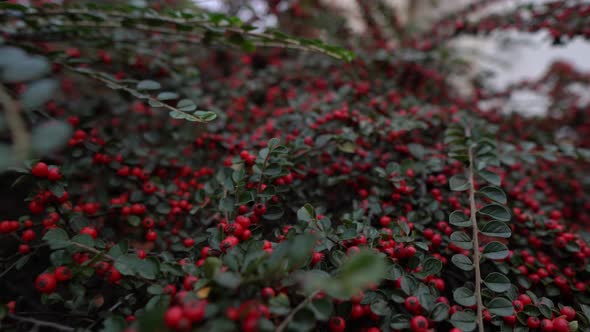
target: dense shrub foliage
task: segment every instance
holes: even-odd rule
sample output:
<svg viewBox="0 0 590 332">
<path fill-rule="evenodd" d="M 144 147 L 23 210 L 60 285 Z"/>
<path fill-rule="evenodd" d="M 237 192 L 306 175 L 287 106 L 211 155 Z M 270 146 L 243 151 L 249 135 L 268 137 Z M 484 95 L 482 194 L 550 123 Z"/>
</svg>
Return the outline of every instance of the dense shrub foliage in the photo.
<svg viewBox="0 0 590 332">
<path fill-rule="evenodd" d="M 462 66 L 445 42 L 454 36 L 511 28 L 532 31 L 547 29 L 556 44 L 588 36 L 590 5 L 566 1 L 525 7 L 470 22 L 468 13 L 499 1 L 484 1 L 439 21 L 429 31 L 399 34 L 400 42 L 392 49 L 378 23 L 363 38 L 334 34 L 333 39 L 355 48 L 356 58 L 350 51 L 313 39 L 293 37 L 278 31 L 261 32 L 235 18 L 170 4 L 144 8 L 128 6 L 28 7 L 11 3 L 0 4 L 3 35 L 0 49 L 0 102 L 4 116 L 0 163 L 6 179 L 0 225 L 0 323 L 3 330 L 191 331 L 516 331 L 587 331 L 590 327 L 590 251 L 586 231 L 590 223 L 589 107 L 571 90 L 572 86 L 586 87 L 590 76 L 564 63 L 555 63 L 541 80 L 516 84 L 503 91 L 491 91 L 484 82 L 475 81 L 473 97 L 461 97 L 447 78 Z M 503 113 L 502 106 L 513 91 L 527 89 L 546 94 L 550 105 L 549 116 L 539 118 Z M 317 7 L 292 3 L 280 16 L 310 18 Z M 373 6 L 359 0 L 366 21 L 371 21 Z M 24 191 L 25 206 L 7 203 Z M 269 7 L 279 14 L 278 1 L 269 1 Z"/>
</svg>

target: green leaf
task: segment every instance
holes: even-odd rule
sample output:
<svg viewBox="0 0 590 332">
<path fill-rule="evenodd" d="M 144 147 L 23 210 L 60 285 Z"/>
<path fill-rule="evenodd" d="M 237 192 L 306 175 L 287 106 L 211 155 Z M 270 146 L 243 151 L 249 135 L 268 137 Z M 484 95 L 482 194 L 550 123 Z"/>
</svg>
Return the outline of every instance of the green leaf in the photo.
<svg viewBox="0 0 590 332">
<path fill-rule="evenodd" d="M 310 302 L 308 306 L 310 310 L 314 313 L 316 319 L 320 321 L 327 321 L 333 313 L 333 304 L 331 299 L 325 297 L 320 299 L 316 299 Z"/>
<path fill-rule="evenodd" d="M 491 200 L 501 204 L 506 204 L 507 200 L 506 194 L 505 194 L 503 190 L 497 187 L 493 186 L 488 186 L 478 190 L 478 193 L 490 199 Z"/>
<path fill-rule="evenodd" d="M 480 233 L 484 234 L 484 235 L 492 237 L 509 238 L 511 235 L 511 230 L 509 226 L 503 222 L 495 220 L 485 224 L 480 230 Z"/>
<path fill-rule="evenodd" d="M 466 271 L 470 271 L 474 269 L 473 263 L 470 258 L 464 255 L 460 254 L 456 254 L 452 256 L 451 260 L 455 266 L 456 266 L 462 270 Z"/>
<path fill-rule="evenodd" d="M 214 278 L 214 281 L 221 286 L 230 289 L 235 289 L 239 286 L 241 282 L 241 278 L 239 274 L 232 272 L 223 272 L 216 274 Z"/>
<path fill-rule="evenodd" d="M 42 106 L 54 96 L 58 86 L 58 82 L 53 79 L 42 79 L 29 84 L 25 91 L 20 98 L 21 105 L 23 109 L 28 111 L 36 109 Z"/>
<path fill-rule="evenodd" d="M 482 208 L 478 211 L 479 213 L 490 217 L 494 219 L 507 222 L 510 221 L 511 217 L 509 210 L 505 207 L 501 205 L 493 203 L 488 205 L 487 205 Z"/>
<path fill-rule="evenodd" d="M 440 322 L 445 320 L 449 317 L 450 306 L 445 303 L 441 302 L 438 302 L 433 308 L 430 315 L 430 319 L 436 322 Z"/>
<path fill-rule="evenodd" d="M 157 261 L 150 259 L 142 259 L 138 258 L 136 254 L 126 254 L 120 256 L 115 259 L 114 265 L 121 274 L 126 275 L 140 276 L 146 279 L 152 280 L 156 278 L 159 271 Z"/>
<path fill-rule="evenodd" d="M 426 258 L 422 264 L 423 268 L 418 274 L 421 278 L 425 278 L 431 275 L 437 274 L 438 273 L 442 270 L 443 266 L 441 261 L 435 258 L 432 257 Z"/>
<path fill-rule="evenodd" d="M 197 108 L 196 104 L 191 100 L 189 99 L 182 99 L 177 103 L 176 108 L 182 112 L 191 112 L 196 110 Z"/>
<path fill-rule="evenodd" d="M 279 206 L 275 205 L 276 206 L 269 206 L 266 213 L 263 216 L 264 219 L 269 220 L 277 220 L 281 219 L 284 214 L 284 210 Z"/>
<path fill-rule="evenodd" d="M 450 321 L 453 326 L 460 329 L 464 332 L 470 332 L 476 329 L 476 316 L 472 312 L 466 311 L 456 311 L 451 317 Z"/>
<path fill-rule="evenodd" d="M 140 81 L 137 85 L 137 90 L 141 90 L 139 91 L 146 90 L 157 90 L 161 88 L 160 82 L 159 84 L 158 82 L 151 80 L 142 80 L 144 81 Z"/>
<path fill-rule="evenodd" d="M 473 290 L 470 289 L 465 287 L 459 287 L 453 291 L 453 299 L 459 304 L 463 306 L 472 306 L 476 304 L 476 299 Z"/>
<path fill-rule="evenodd" d="M 51 67 L 48 61 L 43 56 L 30 56 L 20 49 L 13 47 L 2 47 L 0 50 L 0 81 L 7 83 L 14 83 L 31 81 L 39 78 L 47 74 L 51 71 Z"/>
<path fill-rule="evenodd" d="M 308 222 L 309 222 L 313 221 L 316 217 L 315 210 L 313 206 L 311 204 L 307 203 L 297 211 L 297 217 L 299 221 Z"/>
<path fill-rule="evenodd" d="M 449 216 L 449 223 L 457 227 L 468 227 L 472 225 L 470 218 L 464 213 L 461 211 L 457 210 L 452 212 Z"/>
<path fill-rule="evenodd" d="M 29 255 L 26 255 L 19 258 L 15 264 L 15 269 L 17 270 L 21 270 L 24 265 L 26 265 L 31 257 L 30 253 Z"/>
<path fill-rule="evenodd" d="M 90 235 L 86 234 L 79 234 L 73 237 L 72 237 L 71 241 L 72 243 L 76 243 L 82 245 L 86 247 L 94 248 L 95 242 L 94 244 L 94 240 Z"/>
<path fill-rule="evenodd" d="M 480 176 L 486 181 L 491 184 L 496 186 L 500 186 L 501 184 L 501 180 L 500 176 L 495 173 L 492 172 L 487 170 L 480 170 L 478 173 L 479 177 Z"/>
<path fill-rule="evenodd" d="M 511 283 L 507 276 L 501 273 L 496 272 L 492 272 L 485 278 L 484 283 L 489 289 L 495 292 L 500 293 L 505 292 L 511 288 Z"/>
<path fill-rule="evenodd" d="M 58 249 L 66 247 L 69 245 L 69 237 L 67 233 L 63 229 L 59 228 L 52 228 L 44 235 L 43 240 L 47 242 L 51 249 Z"/>
<path fill-rule="evenodd" d="M 173 92 L 162 92 L 157 95 L 157 99 L 161 101 L 173 100 L 178 99 L 179 95 L 177 93 Z"/>
<path fill-rule="evenodd" d="M 213 120 L 217 118 L 217 114 L 213 112 L 209 111 L 198 111 L 194 112 L 194 115 L 204 122 L 208 122 Z"/>
<path fill-rule="evenodd" d="M 140 225 L 141 223 L 141 219 L 139 216 L 133 215 L 129 215 L 131 216 L 128 216 L 127 220 L 129 224 L 130 225 L 136 227 Z"/>
<path fill-rule="evenodd" d="M 34 153 L 38 155 L 43 155 L 51 153 L 66 145 L 72 134 L 72 127 L 66 122 L 54 120 L 50 120 L 39 125 L 33 128 L 31 135 L 31 146 Z"/>
<path fill-rule="evenodd" d="M 100 332 L 120 332 L 124 330 L 126 325 L 125 321 L 121 316 L 117 315 L 111 315 L 104 320 L 103 326 Z"/>
<path fill-rule="evenodd" d="M 210 279 L 214 277 L 214 276 L 220 269 L 222 265 L 222 262 L 219 258 L 215 257 L 207 257 L 203 266 L 203 270 L 205 274 L 206 277 Z"/>
<path fill-rule="evenodd" d="M 371 284 L 378 283 L 385 275 L 386 264 L 382 257 L 373 252 L 364 250 L 359 253 L 352 256 L 341 266 L 336 277 L 327 279 L 322 285 L 328 295 L 342 299 L 347 299 L 355 295 L 363 288 Z"/>
<path fill-rule="evenodd" d="M 452 243 L 459 247 L 463 249 L 471 249 L 473 246 L 472 240 L 468 234 L 464 232 L 460 231 L 456 231 L 451 234 L 450 239 Z"/>
<path fill-rule="evenodd" d="M 490 313 L 503 317 L 508 316 L 514 314 L 514 308 L 510 300 L 502 297 L 498 297 L 489 301 L 487 308 Z"/>
<path fill-rule="evenodd" d="M 469 182 L 465 175 L 461 174 L 457 174 L 452 177 L 449 181 L 449 183 L 451 190 L 456 191 L 464 191 L 468 189 L 469 189 Z"/>
<path fill-rule="evenodd" d="M 495 242 L 491 242 L 486 245 L 483 251 L 482 256 L 493 260 L 500 260 L 505 258 L 509 255 L 509 251 L 507 247 L 503 244 L 499 242 L 493 241 Z"/>
<path fill-rule="evenodd" d="M 414 143 L 411 143 L 407 145 L 408 148 L 410 153 L 418 160 L 422 160 L 424 159 L 425 151 L 424 147 L 422 145 Z"/>
</svg>

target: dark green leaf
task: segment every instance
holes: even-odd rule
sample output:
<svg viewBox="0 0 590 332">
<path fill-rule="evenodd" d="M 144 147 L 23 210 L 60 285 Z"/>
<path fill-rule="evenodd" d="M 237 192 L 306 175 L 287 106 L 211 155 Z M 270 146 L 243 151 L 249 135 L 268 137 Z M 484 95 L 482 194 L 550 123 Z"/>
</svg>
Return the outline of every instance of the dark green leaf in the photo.
<svg viewBox="0 0 590 332">
<path fill-rule="evenodd" d="M 470 218 L 464 213 L 461 211 L 457 210 L 452 212 L 449 216 L 449 223 L 457 227 L 468 227 L 472 225 Z"/>
<path fill-rule="evenodd" d="M 503 190 L 497 187 L 493 186 L 488 186 L 478 190 L 478 193 L 490 199 L 491 200 L 501 204 L 506 204 L 507 200 L 506 194 L 505 194 Z"/>
<path fill-rule="evenodd" d="M 509 255 L 509 251 L 507 247 L 503 244 L 499 242 L 489 242 L 485 247 L 483 251 L 482 256 L 493 260 L 500 260 L 505 258 Z"/>
<path fill-rule="evenodd" d="M 31 145 L 34 153 L 40 155 L 44 155 L 55 151 L 64 146 L 70 138 L 72 134 L 72 128 L 68 123 L 61 121 L 51 120 L 34 127 L 31 134 Z"/>
<path fill-rule="evenodd" d="M 501 184 L 501 179 L 499 175 L 490 171 L 484 170 L 480 170 L 478 173 L 484 180 L 491 184 L 496 186 L 500 186 Z"/>
<path fill-rule="evenodd" d="M 488 205 L 487 205 L 482 208 L 478 211 L 479 213 L 490 217 L 494 219 L 507 222 L 508 221 L 510 221 L 511 217 L 509 210 L 505 207 L 501 205 L 493 203 Z"/>
<path fill-rule="evenodd" d="M 502 317 L 509 316 L 514 314 L 514 308 L 510 300 L 501 297 L 497 297 L 489 301 L 487 308 L 491 313 Z"/>
<path fill-rule="evenodd" d="M 504 274 L 496 272 L 492 272 L 485 277 L 484 283 L 488 288 L 495 292 L 500 293 L 507 291 L 511 286 L 510 280 Z"/>
<path fill-rule="evenodd" d="M 459 287 L 453 291 L 453 299 L 459 304 L 463 306 L 472 306 L 476 304 L 476 299 L 473 290 L 470 289 L 465 287 Z"/>
<path fill-rule="evenodd" d="M 470 258 L 464 255 L 460 254 L 456 254 L 452 256 L 451 260 L 455 266 L 465 271 L 470 271 L 474 269 L 473 263 Z"/>
<path fill-rule="evenodd" d="M 451 190 L 456 191 L 463 191 L 469 189 L 469 182 L 465 175 L 461 174 L 457 174 L 452 177 L 449 181 L 449 183 Z"/>
<path fill-rule="evenodd" d="M 464 232 L 458 231 L 457 232 L 453 232 L 450 237 L 451 242 L 457 246 L 463 249 L 471 249 L 473 246 L 472 240 L 468 234 Z"/>
<path fill-rule="evenodd" d="M 161 88 L 160 82 L 159 84 L 158 82 L 151 80 L 142 80 L 144 81 L 140 81 L 137 85 L 137 90 L 141 90 L 139 91 L 146 90 L 157 90 Z"/>
<path fill-rule="evenodd" d="M 495 220 L 485 224 L 480 231 L 484 235 L 492 237 L 509 238 L 511 235 L 511 230 L 509 226 L 503 222 Z"/>
<path fill-rule="evenodd" d="M 466 311 L 456 311 L 451 317 L 450 321 L 452 325 L 458 328 L 464 332 L 470 332 L 476 329 L 476 316 L 472 312 Z"/>
</svg>

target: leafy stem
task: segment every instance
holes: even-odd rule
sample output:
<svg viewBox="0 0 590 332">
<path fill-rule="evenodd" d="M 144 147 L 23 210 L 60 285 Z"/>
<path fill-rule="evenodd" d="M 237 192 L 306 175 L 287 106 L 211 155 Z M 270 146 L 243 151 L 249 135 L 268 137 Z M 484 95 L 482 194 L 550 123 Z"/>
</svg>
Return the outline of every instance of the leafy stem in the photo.
<svg viewBox="0 0 590 332">
<path fill-rule="evenodd" d="M 474 293 L 477 303 L 477 323 L 479 332 L 484 332 L 483 319 L 483 304 L 481 292 L 481 285 L 482 281 L 480 267 L 480 261 L 479 242 L 478 235 L 479 231 L 476 218 L 477 208 L 475 198 L 474 172 L 475 162 L 471 143 L 468 147 L 468 156 L 469 164 L 468 171 L 469 193 L 470 213 L 470 217 L 472 228 L 473 254 L 473 260 L 475 276 L 475 289 Z M 466 136 L 471 136 L 468 127 L 466 130 Z"/>
</svg>

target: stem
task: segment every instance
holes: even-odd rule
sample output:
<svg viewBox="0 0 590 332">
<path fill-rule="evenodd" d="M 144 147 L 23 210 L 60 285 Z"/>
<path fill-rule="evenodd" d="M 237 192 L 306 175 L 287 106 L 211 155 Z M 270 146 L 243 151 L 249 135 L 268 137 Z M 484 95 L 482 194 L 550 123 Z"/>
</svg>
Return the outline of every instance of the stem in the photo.
<svg viewBox="0 0 590 332">
<path fill-rule="evenodd" d="M 308 296 L 295 307 L 285 318 L 279 325 L 276 329 L 275 332 L 281 332 L 285 330 L 288 325 L 293 319 L 296 313 L 305 307 L 320 291 L 321 290 L 317 290 L 312 293 Z"/>
<path fill-rule="evenodd" d="M 484 332 L 483 319 L 483 304 L 481 294 L 481 284 L 480 259 L 478 233 L 479 233 L 476 217 L 476 212 L 477 210 L 475 198 L 474 173 L 474 160 L 472 148 L 470 145 L 468 148 L 469 168 L 468 167 L 469 186 L 470 217 L 472 225 L 473 257 L 475 276 L 475 290 L 474 294 L 477 301 L 477 323 L 479 332 Z"/>
<path fill-rule="evenodd" d="M 7 92 L 4 85 L 0 85 L 0 103 L 5 113 L 5 118 L 12 135 L 13 149 L 15 156 L 17 160 L 23 160 L 27 158 L 29 149 L 30 142 L 29 135 L 23 120 L 20 115 L 20 111 L 18 105 Z"/>
<path fill-rule="evenodd" d="M 112 86 L 116 88 L 116 89 L 120 89 L 133 95 L 137 95 L 139 92 L 137 90 L 133 89 L 109 79 L 104 78 L 100 74 L 81 69 L 62 63 L 65 68 L 76 73 L 90 77 L 103 83 L 107 84 L 108 87 Z M 169 105 L 164 102 L 143 93 L 140 93 L 144 97 L 141 99 L 146 99 L 152 102 L 157 103 L 160 105 L 159 107 L 165 108 L 171 111 L 174 111 L 193 116 L 193 115 L 176 108 Z M 196 117 L 195 116 L 196 122 L 206 122 Z"/>
<path fill-rule="evenodd" d="M 8 313 L 8 317 L 16 321 L 24 322 L 32 324 L 35 326 L 40 327 L 46 327 L 54 329 L 54 330 L 71 332 L 75 331 L 75 329 L 71 327 L 52 322 L 39 320 L 33 318 L 23 317 L 16 315 Z"/>
</svg>

